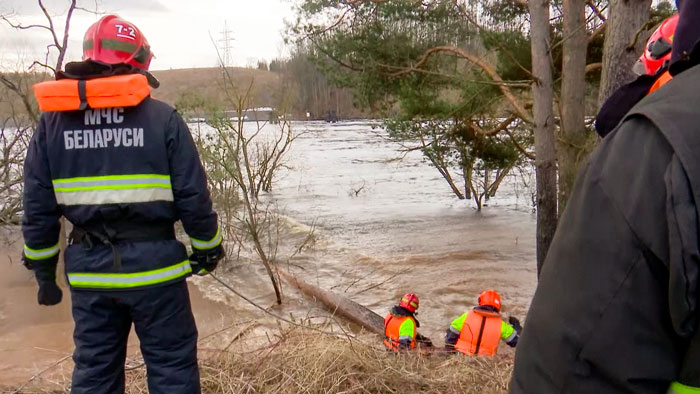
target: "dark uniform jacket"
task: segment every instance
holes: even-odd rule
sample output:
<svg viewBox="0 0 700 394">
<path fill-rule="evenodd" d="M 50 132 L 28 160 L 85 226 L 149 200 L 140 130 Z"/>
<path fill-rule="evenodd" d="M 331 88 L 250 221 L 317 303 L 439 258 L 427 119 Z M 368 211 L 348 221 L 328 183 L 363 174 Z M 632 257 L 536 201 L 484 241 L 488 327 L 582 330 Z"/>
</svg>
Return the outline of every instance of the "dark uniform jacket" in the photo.
<svg viewBox="0 0 700 394">
<path fill-rule="evenodd" d="M 37 267 L 56 260 L 59 238 L 59 217 L 63 215 L 78 228 L 109 237 L 113 242 L 101 243 L 88 240 L 69 246 L 65 252 L 66 270 L 69 283 L 75 289 L 132 289 L 161 285 L 184 279 L 191 271 L 184 245 L 173 237 L 173 223 L 181 220 L 194 248 L 205 250 L 220 246 L 221 239 L 207 186 L 205 173 L 189 130 L 180 115 L 169 105 L 149 97 L 136 106 L 131 107 L 44 113 L 29 148 L 25 164 L 25 184 L 23 230 L 25 242 L 25 257 Z"/>
<path fill-rule="evenodd" d="M 677 381 L 687 386 L 700 387 L 700 338 L 698 327 L 698 290 L 700 274 L 700 257 L 697 203 L 700 198 L 700 66 L 679 75 L 671 82 L 643 100 L 630 112 L 625 121 L 602 142 L 581 173 L 550 248 L 517 350 L 511 393 L 666 393 L 671 383 Z"/>
</svg>

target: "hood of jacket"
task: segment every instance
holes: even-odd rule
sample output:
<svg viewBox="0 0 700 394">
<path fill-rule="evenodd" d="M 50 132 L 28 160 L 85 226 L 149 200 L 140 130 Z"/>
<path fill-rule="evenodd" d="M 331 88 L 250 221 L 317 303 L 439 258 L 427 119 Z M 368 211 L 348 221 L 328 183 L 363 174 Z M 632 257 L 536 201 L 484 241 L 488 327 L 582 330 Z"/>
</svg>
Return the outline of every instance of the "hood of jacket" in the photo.
<svg viewBox="0 0 700 394">
<path fill-rule="evenodd" d="M 416 324 L 416 328 L 420 327 L 420 322 L 416 319 L 415 314 L 400 306 L 396 305 L 392 309 L 390 313 L 394 316 L 397 317 L 412 317 Z"/>
<path fill-rule="evenodd" d="M 679 21 L 674 35 L 673 44 L 673 49 L 671 61 L 670 72 L 674 76 L 700 63 L 700 49 L 698 44 L 700 41 L 700 24 L 697 22 L 700 17 L 700 2 L 691 0 L 677 1 L 679 13 Z"/>
</svg>

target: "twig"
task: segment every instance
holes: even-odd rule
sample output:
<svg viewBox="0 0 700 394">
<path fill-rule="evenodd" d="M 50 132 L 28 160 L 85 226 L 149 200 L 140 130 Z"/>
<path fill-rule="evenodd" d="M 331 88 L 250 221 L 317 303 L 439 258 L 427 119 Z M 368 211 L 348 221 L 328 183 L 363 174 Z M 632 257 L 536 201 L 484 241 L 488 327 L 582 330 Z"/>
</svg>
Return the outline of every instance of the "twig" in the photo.
<svg viewBox="0 0 700 394">
<path fill-rule="evenodd" d="M 17 394 L 21 392 L 23 388 L 24 388 L 36 379 L 46 372 L 56 367 L 68 359 L 72 357 L 72 354 L 64 357 L 59 360 L 53 364 L 41 371 L 33 376 L 26 382 L 10 394 Z"/>
<path fill-rule="evenodd" d="M 130 371 L 135 370 L 141 368 L 145 366 L 145 361 L 141 361 L 140 363 L 133 366 L 127 367 L 125 367 L 125 371 Z"/>
<path fill-rule="evenodd" d="M 328 332 L 311 327 L 299 324 L 269 311 L 248 298 L 223 281 L 213 274 L 209 273 L 210 276 L 223 286 L 233 293 L 258 309 L 280 321 L 286 322 L 291 325 L 319 332 L 324 334 L 334 336 L 336 337 L 340 335 L 334 333 Z"/>
<path fill-rule="evenodd" d="M 252 329 L 260 325 L 256 322 L 252 322 L 247 326 L 235 335 L 234 336 L 228 344 L 228 345 L 223 348 L 224 351 L 227 351 L 233 343 L 242 337 L 248 332 Z"/>
<path fill-rule="evenodd" d="M 355 293 L 354 294 L 354 295 L 358 295 L 365 292 L 378 287 L 388 282 L 396 277 L 401 274 L 401 272 L 397 272 L 385 280 L 377 284 L 368 287 L 362 290 Z"/>
<path fill-rule="evenodd" d="M 519 151 L 524 155 L 531 160 L 535 160 L 536 156 L 529 152 L 525 150 L 517 140 L 516 140 L 511 131 L 506 129 L 507 134 L 518 151 Z"/>
</svg>

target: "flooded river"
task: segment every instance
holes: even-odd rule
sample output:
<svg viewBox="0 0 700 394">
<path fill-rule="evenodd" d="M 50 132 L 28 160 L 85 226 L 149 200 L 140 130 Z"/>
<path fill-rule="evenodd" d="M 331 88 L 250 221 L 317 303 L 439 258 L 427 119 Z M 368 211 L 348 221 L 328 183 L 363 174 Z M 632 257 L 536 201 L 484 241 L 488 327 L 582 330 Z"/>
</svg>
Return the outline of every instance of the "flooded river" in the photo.
<svg viewBox="0 0 700 394">
<path fill-rule="evenodd" d="M 536 284 L 535 223 L 530 190 L 518 175 L 508 178 L 481 213 L 476 211 L 472 201 L 458 201 L 438 172 L 417 151 L 402 156 L 398 146 L 368 122 L 314 123 L 295 123 L 295 131 L 304 133 L 294 143 L 272 193 L 262 197 L 280 212 L 284 229 L 277 257 L 281 265 L 309 282 L 345 295 L 382 315 L 406 292 L 418 293 L 421 301 L 418 318 L 421 322 L 421 331 L 441 344 L 444 331 L 452 319 L 473 305 L 481 289 L 493 288 L 501 293 L 505 314 L 524 317 Z M 20 383 L 70 353 L 72 324 L 68 300 L 55 308 L 37 307 L 34 283 L 16 262 L 22 246 L 16 241 L 1 251 L 3 267 L 12 258 L 11 275 L 5 275 L 0 297 L 0 383 Z M 201 337 L 212 334 L 238 321 L 261 319 L 272 325 L 271 321 L 250 305 L 233 295 L 209 278 L 191 279 L 192 297 Z M 273 305 L 274 295 L 260 263 L 244 255 L 239 259 L 233 258 L 217 273 L 240 291 L 262 306 Z M 326 312 L 285 284 L 285 304 L 272 310 L 287 317 L 322 316 Z M 289 259 L 293 249 L 313 229 L 315 242 L 312 247 Z M 534 185 L 534 177 L 530 173 L 525 182 Z M 133 341 L 130 347 L 135 353 L 138 345 Z M 70 370 L 69 365 L 62 374 L 65 378 Z"/>
<path fill-rule="evenodd" d="M 439 173 L 416 151 L 403 156 L 400 147 L 368 122 L 342 122 L 337 124 L 317 123 L 299 123 L 294 125 L 296 132 L 304 133 L 295 142 L 271 195 L 264 197 L 277 207 L 295 233 L 290 237 L 297 241 L 312 228 L 317 239 L 314 248 L 294 257 L 287 266 L 283 251 L 278 256 L 282 264 L 308 282 L 341 293 L 383 315 L 405 292 L 416 292 L 421 300 L 419 315 L 424 333 L 440 338 L 451 320 L 474 304 L 480 291 L 492 287 L 502 294 L 505 313 L 524 317 L 536 283 L 535 226 L 530 185 L 534 184 L 534 176 L 528 173 L 524 183 L 520 173 L 508 178 L 482 211 L 477 213 L 473 201 L 457 200 Z M 245 286 L 251 279 L 241 265 L 226 274 L 241 290 L 259 296 L 262 305 L 273 301 L 272 293 L 260 270 L 253 286 Z M 309 307 L 292 292 L 288 296 L 292 301 L 284 313 L 304 313 Z M 211 295 L 218 293 L 212 284 Z M 240 303 L 228 297 L 229 302 Z"/>
</svg>

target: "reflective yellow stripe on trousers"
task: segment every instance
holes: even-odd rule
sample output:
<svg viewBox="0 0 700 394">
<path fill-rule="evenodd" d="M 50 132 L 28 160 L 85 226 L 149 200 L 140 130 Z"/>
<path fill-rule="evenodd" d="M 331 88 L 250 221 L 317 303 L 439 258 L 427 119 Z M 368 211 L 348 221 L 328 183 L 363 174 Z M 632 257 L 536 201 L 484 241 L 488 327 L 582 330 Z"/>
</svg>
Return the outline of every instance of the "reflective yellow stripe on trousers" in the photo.
<svg viewBox="0 0 700 394">
<path fill-rule="evenodd" d="M 700 387 L 693 387 L 684 385 L 678 382 L 673 382 L 667 392 L 667 394 L 700 394 Z"/>
<path fill-rule="evenodd" d="M 189 260 L 187 260 L 178 264 L 160 269 L 149 271 L 133 273 L 118 274 L 100 273 L 71 273 L 67 274 L 70 285 L 77 288 L 108 289 L 124 289 L 157 284 L 162 283 L 188 275 L 192 271 Z"/>
<path fill-rule="evenodd" d="M 81 177 L 52 180 L 56 197 L 58 203 L 64 205 L 96 205 L 120 203 L 133 203 L 159 201 L 174 201 L 169 175 L 153 174 L 132 174 L 128 175 L 117 175 L 90 177 Z"/>
</svg>

